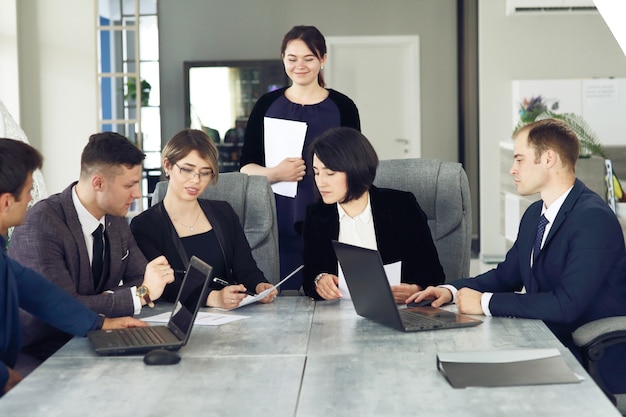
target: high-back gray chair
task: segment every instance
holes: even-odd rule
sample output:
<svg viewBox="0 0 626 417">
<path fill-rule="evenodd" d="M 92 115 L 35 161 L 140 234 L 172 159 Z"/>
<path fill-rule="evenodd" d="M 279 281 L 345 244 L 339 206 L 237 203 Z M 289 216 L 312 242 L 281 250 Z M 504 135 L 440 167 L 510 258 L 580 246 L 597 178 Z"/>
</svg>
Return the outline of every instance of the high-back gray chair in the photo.
<svg viewBox="0 0 626 417">
<path fill-rule="evenodd" d="M 420 158 L 413 159 L 381 160 L 374 183 L 378 187 L 389 188 L 412 192 L 426 215 L 428 223 L 447 281 L 469 276 L 471 249 L 471 203 L 468 180 L 465 172 L 459 163 Z"/>
<path fill-rule="evenodd" d="M 258 266 L 270 282 L 277 283 L 280 278 L 279 263 L 278 240 L 275 200 L 273 192 L 268 181 L 265 176 L 249 176 L 243 173 L 235 172 L 219 173 L 218 183 L 214 186 L 209 186 L 199 197 L 205 199 L 227 201 L 232 206 L 242 225 L 244 232 L 252 250 L 252 254 Z M 156 186 L 152 198 L 153 205 L 162 200 L 167 190 L 167 181 L 160 181 Z"/>
<path fill-rule="evenodd" d="M 584 324 L 574 331 L 572 335 L 574 343 L 580 350 L 582 355 L 583 365 L 592 377 L 596 383 L 605 393 L 617 408 L 621 414 L 626 416 L 626 393 L 617 394 L 611 393 L 600 376 L 599 363 L 604 357 L 606 349 L 618 344 L 622 345 L 626 344 L 626 316 L 619 316 L 600 319 Z"/>
</svg>

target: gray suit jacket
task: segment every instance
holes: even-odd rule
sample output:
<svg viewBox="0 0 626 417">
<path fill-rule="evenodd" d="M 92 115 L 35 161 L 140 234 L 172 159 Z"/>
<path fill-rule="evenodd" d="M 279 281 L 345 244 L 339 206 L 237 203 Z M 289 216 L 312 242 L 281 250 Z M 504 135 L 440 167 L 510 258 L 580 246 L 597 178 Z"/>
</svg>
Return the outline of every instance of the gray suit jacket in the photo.
<svg viewBox="0 0 626 417">
<path fill-rule="evenodd" d="M 106 229 L 109 237 L 110 257 L 109 275 L 101 286 L 102 290 L 95 289 L 88 254 L 82 229 L 72 199 L 73 183 L 62 192 L 40 201 L 28 210 L 25 223 L 15 228 L 8 249 L 9 255 L 23 265 L 35 270 L 73 296 L 95 312 L 111 317 L 133 315 L 134 310 L 131 291 L 127 287 L 141 284 L 147 262 L 132 236 L 126 218 L 106 215 Z M 51 329 L 29 314 L 22 311 L 21 318 L 24 331 L 24 344 L 28 345 L 35 340 L 44 338 L 51 334 Z"/>
</svg>

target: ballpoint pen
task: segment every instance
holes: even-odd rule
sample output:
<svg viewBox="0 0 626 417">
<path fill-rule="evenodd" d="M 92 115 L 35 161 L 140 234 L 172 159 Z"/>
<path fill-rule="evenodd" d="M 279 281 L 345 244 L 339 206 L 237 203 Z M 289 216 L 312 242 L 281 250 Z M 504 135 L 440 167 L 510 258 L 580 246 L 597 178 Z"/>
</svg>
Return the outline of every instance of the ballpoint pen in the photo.
<svg viewBox="0 0 626 417">
<path fill-rule="evenodd" d="M 217 283 L 225 287 L 227 286 L 234 285 L 239 285 L 235 283 L 234 284 L 222 279 L 218 277 L 214 277 L 216 278 L 213 278 L 213 282 Z M 251 296 L 256 296 L 256 294 L 249 290 L 242 292 Z"/>
</svg>

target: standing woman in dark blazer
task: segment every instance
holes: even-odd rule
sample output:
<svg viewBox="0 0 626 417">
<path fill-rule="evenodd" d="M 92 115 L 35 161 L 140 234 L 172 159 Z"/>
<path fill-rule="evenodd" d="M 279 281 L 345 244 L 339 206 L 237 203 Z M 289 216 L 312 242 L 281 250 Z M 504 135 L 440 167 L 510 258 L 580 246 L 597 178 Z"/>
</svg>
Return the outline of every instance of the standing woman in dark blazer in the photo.
<svg viewBox="0 0 626 417">
<path fill-rule="evenodd" d="M 407 295 L 417 288 L 423 289 L 430 285 L 437 285 L 444 282 L 444 273 L 427 224 L 427 219 L 413 193 L 389 189 L 378 188 L 373 185 L 378 165 L 378 157 L 370 142 L 359 132 L 353 129 L 340 127 L 328 130 L 314 141 L 309 150 L 315 181 L 322 201 L 308 206 L 304 226 L 304 289 L 307 295 L 317 299 L 335 299 L 344 296 L 339 288 L 346 284 L 340 282 L 338 275 L 338 263 L 331 242 L 335 240 L 379 251 L 384 265 L 401 261 L 401 284 L 392 286 L 392 292 L 397 303 L 404 303 Z"/>
<path fill-rule="evenodd" d="M 198 198 L 210 184 L 216 184 L 218 179 L 218 151 L 211 139 L 201 130 L 186 129 L 178 133 L 167 143 L 162 152 L 164 172 L 169 179 L 166 194 L 163 200 L 134 218 L 130 226 L 137 244 L 148 260 L 164 255 L 177 272 L 175 281 L 166 287 L 162 297 L 171 303 L 175 300 L 182 281 L 182 271 L 186 269 L 190 257 L 194 255 L 213 266 L 212 277 L 219 277 L 233 285 L 224 286 L 210 281 L 209 286 L 210 290 L 205 304 L 212 307 L 231 308 L 238 307 L 247 290 L 258 293 L 272 287 L 257 266 L 236 213 L 227 202 L 202 199 Z M 278 292 L 274 290 L 259 302 L 272 302 Z"/>
<path fill-rule="evenodd" d="M 302 156 L 307 154 L 307 149 L 314 138 L 333 127 L 345 126 L 360 130 L 360 122 L 357 107 L 350 98 L 334 90 L 325 88 L 325 83 L 321 72 L 327 59 L 325 38 L 315 26 L 294 26 L 284 37 L 281 47 L 281 55 L 286 73 L 292 82 L 290 86 L 263 95 L 257 102 L 250 115 L 244 137 L 244 144 L 240 161 L 240 171 L 252 175 L 262 175 L 268 177 L 270 183 L 285 181 L 298 181 L 296 198 L 276 195 L 277 218 L 279 233 L 279 245 L 281 273 L 284 276 L 302 263 L 302 240 L 301 231 L 307 205 L 315 201 L 315 190 L 312 178 L 305 176 L 306 167 Z M 307 124 L 303 153 L 285 159 L 274 167 L 266 167 L 264 117 L 303 122 Z M 302 280 L 296 276 L 285 283 L 282 288 L 287 289 L 299 288 Z"/>
</svg>

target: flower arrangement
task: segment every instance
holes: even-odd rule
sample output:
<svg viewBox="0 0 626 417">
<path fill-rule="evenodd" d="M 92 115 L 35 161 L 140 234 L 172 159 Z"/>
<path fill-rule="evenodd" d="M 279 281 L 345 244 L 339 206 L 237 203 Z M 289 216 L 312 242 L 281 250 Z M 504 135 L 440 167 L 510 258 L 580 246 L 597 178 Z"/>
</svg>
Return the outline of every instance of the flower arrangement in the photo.
<svg viewBox="0 0 626 417">
<path fill-rule="evenodd" d="M 581 116 L 574 113 L 555 113 L 559 106 L 558 100 L 548 108 L 543 97 L 540 95 L 529 99 L 524 98 L 519 109 L 520 118 L 514 130 L 515 131 L 527 124 L 536 121 L 551 118 L 562 120 L 577 134 L 581 145 L 581 157 L 589 157 L 593 154 L 606 158 L 606 152 L 597 137 L 596 133 Z"/>
</svg>

